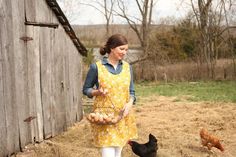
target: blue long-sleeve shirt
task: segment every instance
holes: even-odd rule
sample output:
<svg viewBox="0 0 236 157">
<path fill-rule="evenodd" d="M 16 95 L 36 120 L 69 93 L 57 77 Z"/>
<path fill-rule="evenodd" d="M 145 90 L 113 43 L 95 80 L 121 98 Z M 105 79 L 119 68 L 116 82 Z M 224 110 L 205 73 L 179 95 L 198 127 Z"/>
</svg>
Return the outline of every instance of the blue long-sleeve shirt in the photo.
<svg viewBox="0 0 236 157">
<path fill-rule="evenodd" d="M 90 65 L 90 68 L 87 74 L 87 76 L 83 86 L 83 94 L 89 96 L 87 97 L 92 98 L 92 90 L 94 89 L 94 85 L 97 89 L 99 87 L 98 78 L 98 72 L 97 65 L 94 63 Z M 120 73 L 122 70 L 123 65 L 122 61 L 119 61 L 116 69 L 109 63 L 107 57 L 104 57 L 102 60 L 102 64 L 105 65 L 105 66 L 109 72 L 115 75 Z M 134 85 L 133 78 L 133 73 L 131 65 L 130 68 L 130 72 L 131 78 L 129 90 L 130 92 L 130 96 L 134 101 L 134 102 L 136 101 Z"/>
</svg>

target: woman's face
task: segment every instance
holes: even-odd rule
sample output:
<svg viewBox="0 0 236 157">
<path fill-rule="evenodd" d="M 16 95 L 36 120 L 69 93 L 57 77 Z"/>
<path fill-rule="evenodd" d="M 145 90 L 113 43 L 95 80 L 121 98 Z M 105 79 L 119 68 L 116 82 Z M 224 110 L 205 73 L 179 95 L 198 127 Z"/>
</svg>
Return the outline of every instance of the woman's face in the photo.
<svg viewBox="0 0 236 157">
<path fill-rule="evenodd" d="M 122 60 L 126 54 L 128 50 L 128 44 L 124 45 L 122 45 L 112 49 L 111 50 L 110 56 L 111 54 L 113 58 L 117 60 Z"/>
</svg>

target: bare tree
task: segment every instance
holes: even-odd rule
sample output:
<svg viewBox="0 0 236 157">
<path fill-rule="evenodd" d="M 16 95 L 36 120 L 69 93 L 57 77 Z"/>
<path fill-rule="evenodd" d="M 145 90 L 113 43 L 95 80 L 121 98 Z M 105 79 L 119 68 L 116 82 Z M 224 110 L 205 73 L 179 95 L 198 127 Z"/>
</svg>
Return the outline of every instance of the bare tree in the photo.
<svg viewBox="0 0 236 157">
<path fill-rule="evenodd" d="M 232 1 L 222 0 L 217 2 L 219 3 L 214 3 L 215 8 L 214 6 L 213 8 L 213 1 L 211 0 L 197 0 L 197 8 L 194 4 L 193 0 L 191 0 L 191 3 L 194 14 L 197 21 L 200 34 L 200 51 L 199 55 L 200 61 L 203 61 L 207 63 L 208 75 L 210 75 L 213 79 L 215 76 L 215 67 L 216 61 L 218 58 L 219 45 L 223 42 L 224 42 L 224 38 L 221 36 L 224 31 L 224 29 L 226 29 L 231 28 L 228 26 L 223 26 L 225 22 L 225 19 L 223 15 L 226 15 L 225 9 L 225 2 L 229 3 L 229 7 L 231 2 Z"/>
<path fill-rule="evenodd" d="M 73 23 L 77 18 L 79 14 L 80 0 L 57 0 L 59 4 L 63 11 L 70 23 Z"/>
<path fill-rule="evenodd" d="M 232 59 L 234 67 L 234 77 L 236 77 L 236 64 L 235 60 L 236 56 L 235 56 L 236 54 L 234 52 L 234 44 L 232 40 L 232 36 L 230 34 L 229 28 L 236 28 L 234 21 L 235 22 L 236 22 L 235 20 L 235 16 L 230 16 L 232 17 L 232 21 L 231 21 L 234 26 L 230 26 L 228 18 L 226 15 L 227 15 L 227 11 L 226 6 L 224 0 L 223 2 L 223 7 L 225 15 L 226 23 L 227 26 L 226 29 L 223 30 L 222 33 L 226 30 L 227 30 L 227 33 L 229 37 L 228 42 L 229 40 L 230 46 L 230 50 L 232 55 Z M 233 8 L 231 11 L 232 15 L 235 15 L 236 9 L 236 8 Z M 230 4 L 229 2 L 230 7 L 232 6 L 233 2 L 235 3 L 236 1 L 234 0 L 233 1 L 229 0 Z"/>
<path fill-rule="evenodd" d="M 139 15 L 135 15 L 133 16 L 128 13 L 128 8 L 125 6 L 129 6 L 130 7 L 132 5 L 126 5 L 127 1 L 123 0 L 117 0 L 119 10 L 115 11 L 115 15 L 117 15 L 125 19 L 129 25 L 134 31 L 136 33 L 141 45 L 144 49 L 145 50 L 147 46 L 148 43 L 147 43 L 150 30 L 150 28 L 152 20 L 152 16 L 153 8 L 155 3 L 154 0 L 135 0 L 135 5 L 136 3 L 137 11 L 134 13 L 139 13 Z"/>
<path fill-rule="evenodd" d="M 110 34 L 110 30 L 109 26 L 112 21 L 113 10 L 114 8 L 115 0 L 102 0 L 104 1 L 98 0 L 94 0 L 90 3 L 79 3 L 85 5 L 92 7 L 97 10 L 103 15 L 104 15 L 104 16 L 106 20 L 106 36 L 107 38 Z"/>
</svg>

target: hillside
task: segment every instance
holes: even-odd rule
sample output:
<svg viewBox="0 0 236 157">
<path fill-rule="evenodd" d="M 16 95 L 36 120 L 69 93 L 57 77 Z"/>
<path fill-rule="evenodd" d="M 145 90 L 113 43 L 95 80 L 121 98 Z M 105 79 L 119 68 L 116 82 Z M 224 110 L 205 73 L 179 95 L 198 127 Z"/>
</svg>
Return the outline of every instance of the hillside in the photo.
<svg viewBox="0 0 236 157">
<path fill-rule="evenodd" d="M 76 34 L 80 39 L 86 46 L 97 46 L 102 44 L 106 41 L 105 37 L 106 31 L 106 25 L 72 25 L 73 28 Z M 135 47 L 139 46 L 139 41 L 135 32 L 131 29 L 129 25 L 123 24 L 112 24 L 114 25 L 110 25 L 110 34 L 120 33 L 125 35 L 128 39 L 130 46 Z M 165 25 L 153 25 L 152 27 L 152 31 L 161 31 L 172 28 L 170 27 L 172 26 Z"/>
</svg>

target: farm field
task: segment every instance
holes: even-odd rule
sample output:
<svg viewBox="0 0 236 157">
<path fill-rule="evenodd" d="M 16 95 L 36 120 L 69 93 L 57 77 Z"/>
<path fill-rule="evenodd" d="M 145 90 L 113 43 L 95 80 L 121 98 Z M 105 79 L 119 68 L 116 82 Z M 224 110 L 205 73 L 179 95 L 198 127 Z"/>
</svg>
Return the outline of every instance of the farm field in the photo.
<svg viewBox="0 0 236 157">
<path fill-rule="evenodd" d="M 140 89 L 136 90 L 140 96 L 136 106 L 133 108 L 136 112 L 139 137 L 138 142 L 143 143 L 147 141 L 149 133 L 151 133 L 157 137 L 159 149 L 158 150 L 158 157 L 236 157 L 236 102 L 208 101 L 189 101 L 192 96 L 186 95 L 178 96 L 163 96 L 156 94 L 143 96 L 140 91 Z M 77 123 L 66 132 L 54 138 L 45 141 L 39 144 L 31 145 L 27 146 L 24 153 L 19 153 L 17 157 L 64 157 L 82 157 L 86 156 L 91 157 L 99 157 L 99 150 L 95 148 L 91 145 L 92 139 L 90 126 L 87 120 L 84 118 L 81 122 Z M 220 138 L 221 142 L 225 149 L 224 153 L 213 147 L 211 151 L 201 145 L 199 133 L 201 128 L 205 128 L 212 134 Z M 123 157 L 135 157 L 130 148 L 127 144 L 123 151 Z"/>
</svg>

